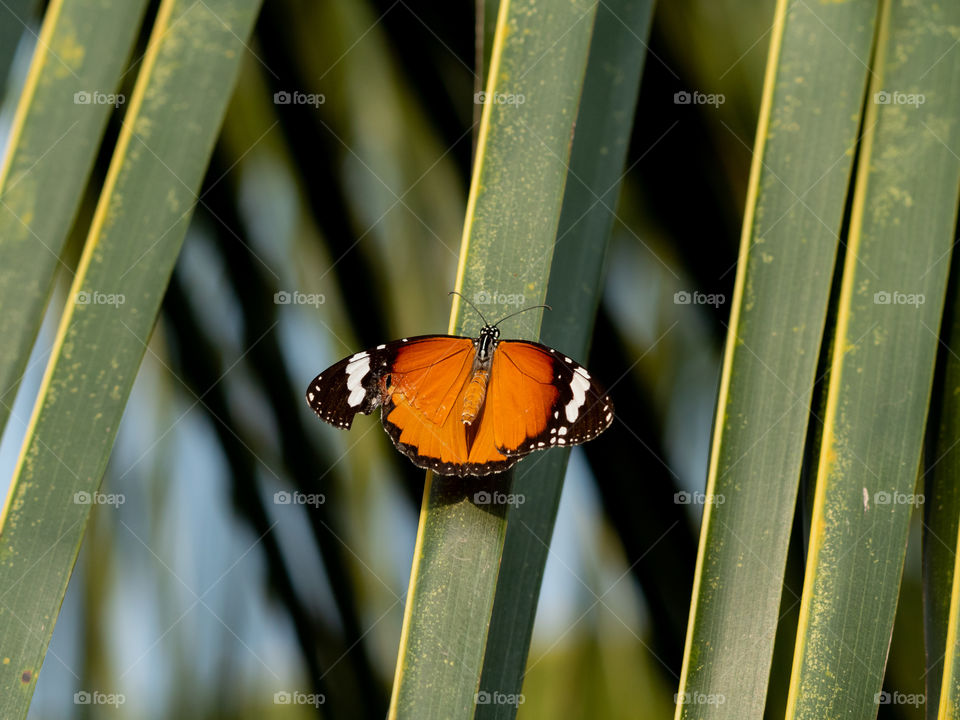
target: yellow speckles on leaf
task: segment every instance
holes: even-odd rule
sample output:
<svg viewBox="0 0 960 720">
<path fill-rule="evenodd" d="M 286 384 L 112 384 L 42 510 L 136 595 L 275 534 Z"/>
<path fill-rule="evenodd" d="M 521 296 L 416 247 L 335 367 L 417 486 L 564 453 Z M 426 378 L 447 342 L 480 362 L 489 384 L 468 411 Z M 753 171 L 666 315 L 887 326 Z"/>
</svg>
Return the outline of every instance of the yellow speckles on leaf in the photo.
<svg viewBox="0 0 960 720">
<path fill-rule="evenodd" d="M 111 195 L 107 212 L 101 231 L 112 226 L 118 217 L 123 205 L 123 195 L 119 192 L 114 192 Z M 96 252 L 93 257 L 93 262 L 102 263 L 102 254 Z"/>
<path fill-rule="evenodd" d="M 85 46 L 77 40 L 75 28 L 69 27 L 54 35 L 50 52 L 56 59 L 50 66 L 57 78 L 73 75 L 81 71 L 86 52 Z M 97 88 L 81 88 L 88 90 L 100 90 Z"/>
<path fill-rule="evenodd" d="M 166 195 L 166 204 L 171 213 L 180 213 L 180 202 L 177 189 L 173 187 L 170 187 Z"/>
<path fill-rule="evenodd" d="M 884 344 L 888 336 L 888 332 L 885 328 L 878 324 L 873 329 L 871 334 L 872 336 L 872 344 L 876 347 Z"/>
<path fill-rule="evenodd" d="M 825 475 L 829 475 L 837 461 L 837 455 L 835 449 L 834 442 L 830 442 L 825 449 L 823 456 L 823 461 L 822 470 Z"/>
<path fill-rule="evenodd" d="M 895 187 L 890 187 L 889 192 L 894 202 L 901 204 L 908 208 L 913 206 L 914 201 L 909 191 Z"/>
<path fill-rule="evenodd" d="M 760 256 L 764 264 L 769 264 L 773 262 L 774 256 L 771 254 L 761 251 Z"/>
<path fill-rule="evenodd" d="M 13 227 L 17 233 L 12 237 L 7 237 L 3 240 L 9 240 L 19 237 L 33 241 L 36 241 L 29 227 L 34 223 L 34 208 L 39 195 L 39 191 L 34 180 L 25 172 L 16 177 L 12 177 L 6 185 L 9 189 L 3 193 L 4 202 L 2 208 L 6 212 L 11 214 L 19 220 Z"/>
<path fill-rule="evenodd" d="M 142 113 L 137 119 L 134 129 L 135 134 L 140 136 L 142 140 L 146 141 L 150 138 L 152 131 L 152 118 Z"/>
</svg>

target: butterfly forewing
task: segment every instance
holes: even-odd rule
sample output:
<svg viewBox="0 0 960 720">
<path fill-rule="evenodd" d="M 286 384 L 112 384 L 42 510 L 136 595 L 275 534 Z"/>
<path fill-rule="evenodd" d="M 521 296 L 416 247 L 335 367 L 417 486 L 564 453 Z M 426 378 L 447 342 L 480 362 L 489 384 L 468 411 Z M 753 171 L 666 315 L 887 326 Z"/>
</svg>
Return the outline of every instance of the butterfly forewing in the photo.
<svg viewBox="0 0 960 720">
<path fill-rule="evenodd" d="M 460 340 L 443 335 L 406 338 L 381 345 L 352 355 L 340 361 L 321 373 L 311 382 L 306 394 L 307 402 L 320 418 L 337 427 L 349 429 L 357 413 L 369 414 L 382 404 L 384 397 L 381 380 L 390 373 L 400 353 L 424 345 L 435 345 L 433 341 L 447 339 Z"/>
<path fill-rule="evenodd" d="M 461 474 L 455 470 L 467 460 L 467 431 L 460 418 L 464 391 L 469 380 L 475 354 L 472 339 L 442 336 L 416 346 L 399 348 L 390 374 L 390 386 L 383 406 L 382 423 L 398 449 L 410 457 L 418 466 L 445 474 Z"/>
<path fill-rule="evenodd" d="M 349 429 L 357 413 L 370 414 L 380 403 L 379 378 L 393 359 L 390 344 L 352 355 L 331 366 L 314 378 L 307 390 L 306 396 L 308 404 L 321 419 L 339 428 Z"/>
</svg>

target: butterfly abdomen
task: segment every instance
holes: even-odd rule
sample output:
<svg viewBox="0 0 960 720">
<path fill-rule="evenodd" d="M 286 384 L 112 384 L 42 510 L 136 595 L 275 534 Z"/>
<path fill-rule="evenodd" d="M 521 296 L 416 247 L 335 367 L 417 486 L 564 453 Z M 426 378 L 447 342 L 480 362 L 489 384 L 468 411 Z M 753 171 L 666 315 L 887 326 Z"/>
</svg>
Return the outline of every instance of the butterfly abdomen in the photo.
<svg viewBox="0 0 960 720">
<path fill-rule="evenodd" d="M 474 371 L 471 379 L 464 394 L 463 405 L 463 409 L 461 419 L 463 423 L 469 425 L 475 420 L 479 413 L 485 399 L 490 373 L 489 368 L 481 368 Z"/>
</svg>

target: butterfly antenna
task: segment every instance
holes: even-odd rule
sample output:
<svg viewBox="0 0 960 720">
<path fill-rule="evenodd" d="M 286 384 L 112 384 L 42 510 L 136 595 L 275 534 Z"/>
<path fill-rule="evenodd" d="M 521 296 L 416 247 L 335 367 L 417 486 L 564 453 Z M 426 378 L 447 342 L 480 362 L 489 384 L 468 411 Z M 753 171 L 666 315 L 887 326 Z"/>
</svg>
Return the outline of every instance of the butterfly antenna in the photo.
<svg viewBox="0 0 960 720">
<path fill-rule="evenodd" d="M 541 308 L 552 310 L 551 306 L 543 304 L 537 305 L 523 308 L 502 318 L 493 326 L 496 327 L 501 323 L 506 320 L 526 311 Z"/>
<path fill-rule="evenodd" d="M 465 301 L 476 311 L 483 321 L 484 325 L 489 325 L 482 313 L 479 310 L 476 305 L 463 295 L 459 292 L 455 291 L 451 291 L 448 295 L 457 295 Z"/>
</svg>

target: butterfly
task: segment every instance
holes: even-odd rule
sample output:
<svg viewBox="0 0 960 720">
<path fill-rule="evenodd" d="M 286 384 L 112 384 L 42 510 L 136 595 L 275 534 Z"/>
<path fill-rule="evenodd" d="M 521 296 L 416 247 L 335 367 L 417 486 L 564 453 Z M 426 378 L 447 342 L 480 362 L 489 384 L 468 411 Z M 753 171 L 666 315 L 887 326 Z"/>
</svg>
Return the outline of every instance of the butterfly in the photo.
<svg viewBox="0 0 960 720">
<path fill-rule="evenodd" d="M 476 338 L 446 335 L 428 335 L 404 338 L 353 354 L 318 374 L 307 388 L 306 401 L 321 419 L 341 429 L 349 429 L 357 413 L 369 414 L 379 407 L 383 426 L 397 448 L 419 467 L 442 475 L 479 476 L 505 471 L 533 451 L 585 443 L 609 428 L 614 416 L 613 402 L 585 368 L 551 347 L 523 340 L 500 340 L 499 323 L 530 308 L 525 308 L 490 325 L 474 305 L 484 324 Z"/>
</svg>

